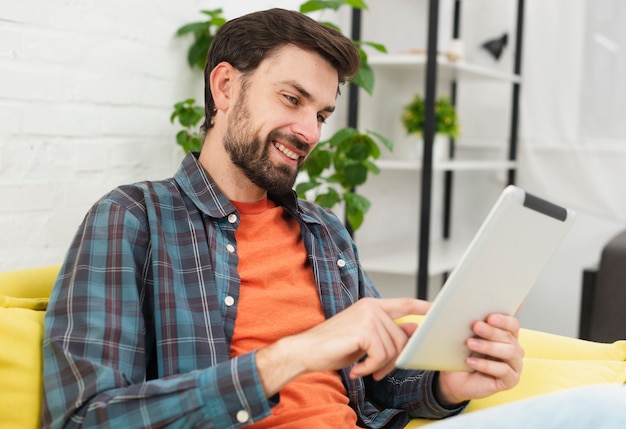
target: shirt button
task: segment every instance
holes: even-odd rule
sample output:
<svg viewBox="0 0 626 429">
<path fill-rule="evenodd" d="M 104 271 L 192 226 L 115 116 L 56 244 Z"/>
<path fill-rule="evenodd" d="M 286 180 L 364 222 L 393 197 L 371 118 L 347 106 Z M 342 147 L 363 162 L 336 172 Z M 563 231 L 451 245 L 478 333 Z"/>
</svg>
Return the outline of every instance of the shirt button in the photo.
<svg viewBox="0 0 626 429">
<path fill-rule="evenodd" d="M 234 253 L 235 252 L 235 248 L 232 244 L 228 244 L 226 247 L 227 251 L 231 253 Z"/>
<path fill-rule="evenodd" d="M 231 296 L 226 296 L 224 300 L 225 305 L 229 307 L 235 304 L 235 299 Z"/>
<path fill-rule="evenodd" d="M 235 214 L 230 214 L 228 217 L 228 221 L 232 224 L 236 222 L 237 220 L 237 215 Z"/>
<path fill-rule="evenodd" d="M 236 417 L 237 421 L 240 423 L 244 423 L 248 421 L 250 417 L 248 412 L 245 410 L 241 410 L 237 412 Z"/>
<path fill-rule="evenodd" d="M 345 260 L 341 259 L 340 258 L 337 262 L 338 267 L 342 268 L 345 267 L 346 263 Z"/>
</svg>

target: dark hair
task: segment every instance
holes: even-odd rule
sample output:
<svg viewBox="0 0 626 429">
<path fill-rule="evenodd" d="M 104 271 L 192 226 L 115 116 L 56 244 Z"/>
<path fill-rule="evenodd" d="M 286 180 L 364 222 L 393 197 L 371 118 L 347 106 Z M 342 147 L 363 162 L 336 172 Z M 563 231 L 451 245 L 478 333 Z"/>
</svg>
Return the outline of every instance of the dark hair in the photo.
<svg viewBox="0 0 626 429">
<path fill-rule="evenodd" d="M 336 30 L 322 24 L 307 16 L 294 11 L 276 8 L 248 14 L 226 22 L 218 30 L 208 52 L 205 70 L 205 121 L 201 128 L 206 131 L 213 126 L 212 119 L 215 114 L 215 106 L 209 82 L 209 76 L 214 67 L 221 62 L 227 62 L 244 74 L 252 72 L 262 61 L 280 47 L 291 44 L 305 50 L 317 53 L 325 59 L 337 70 L 340 84 L 350 81 L 356 76 L 360 65 L 360 54 L 353 42 Z"/>
</svg>

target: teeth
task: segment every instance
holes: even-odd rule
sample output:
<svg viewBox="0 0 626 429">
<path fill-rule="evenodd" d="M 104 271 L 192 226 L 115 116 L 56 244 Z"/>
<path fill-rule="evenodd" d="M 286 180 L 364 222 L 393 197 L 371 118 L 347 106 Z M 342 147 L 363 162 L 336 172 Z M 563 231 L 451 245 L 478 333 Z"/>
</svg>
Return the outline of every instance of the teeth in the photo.
<svg viewBox="0 0 626 429">
<path fill-rule="evenodd" d="M 275 146 L 276 148 L 288 157 L 293 160 L 297 160 L 299 157 L 299 155 L 285 147 L 285 146 L 279 143 L 276 143 Z"/>
</svg>

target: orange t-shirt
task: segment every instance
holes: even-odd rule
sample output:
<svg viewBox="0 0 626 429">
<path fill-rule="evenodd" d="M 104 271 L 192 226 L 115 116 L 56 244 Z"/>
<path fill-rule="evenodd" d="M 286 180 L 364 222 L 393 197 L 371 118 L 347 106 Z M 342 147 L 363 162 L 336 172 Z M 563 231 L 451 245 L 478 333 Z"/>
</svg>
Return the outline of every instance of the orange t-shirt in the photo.
<svg viewBox="0 0 626 429">
<path fill-rule="evenodd" d="M 238 271 L 241 281 L 239 301 L 231 349 L 231 357 L 264 347 L 283 337 L 304 331 L 326 320 L 315 280 L 302 239 L 299 223 L 270 200 L 265 199 L 255 203 L 232 202 L 239 210 L 242 222 L 236 233 L 239 260 Z M 305 374 L 287 384 L 280 392 L 280 402 L 272 411 L 272 415 L 249 428 L 270 428 L 293 427 L 296 422 L 298 427 L 335 428 L 356 427 L 356 412 L 350 407 L 346 391 L 339 374 L 335 371 Z"/>
</svg>

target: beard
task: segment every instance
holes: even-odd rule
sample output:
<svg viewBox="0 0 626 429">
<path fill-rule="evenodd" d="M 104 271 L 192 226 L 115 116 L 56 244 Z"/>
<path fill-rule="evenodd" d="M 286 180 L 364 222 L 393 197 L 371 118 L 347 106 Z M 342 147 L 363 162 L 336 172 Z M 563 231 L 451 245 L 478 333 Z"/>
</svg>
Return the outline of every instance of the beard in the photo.
<svg viewBox="0 0 626 429">
<path fill-rule="evenodd" d="M 271 194 L 280 195 L 288 193 L 292 190 L 296 180 L 298 172 L 304 161 L 304 157 L 298 161 L 298 168 L 294 169 L 285 164 L 275 165 L 270 158 L 270 150 L 274 140 L 279 139 L 290 143 L 299 150 L 308 152 L 309 146 L 293 135 L 288 135 L 276 130 L 271 131 L 264 140 L 255 133 L 252 122 L 252 116 L 247 107 L 246 91 L 243 90 L 240 98 L 234 108 L 233 115 L 229 121 L 224 139 L 224 146 L 232 161 L 244 174 L 251 181 Z"/>
</svg>

